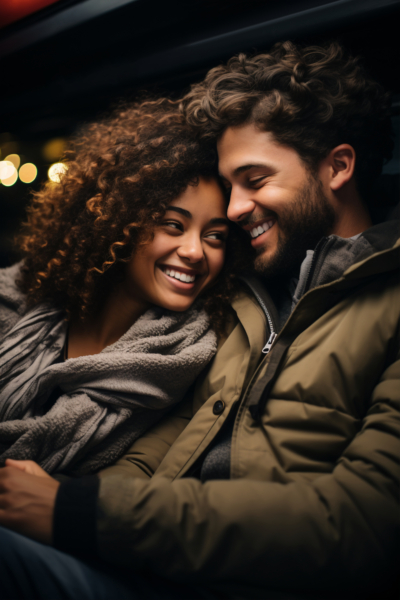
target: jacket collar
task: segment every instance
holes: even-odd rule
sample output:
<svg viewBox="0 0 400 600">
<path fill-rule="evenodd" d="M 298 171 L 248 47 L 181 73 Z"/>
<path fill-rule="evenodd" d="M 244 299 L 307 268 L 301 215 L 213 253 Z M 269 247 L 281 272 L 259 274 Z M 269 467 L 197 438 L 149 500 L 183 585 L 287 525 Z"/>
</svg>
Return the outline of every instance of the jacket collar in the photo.
<svg viewBox="0 0 400 600">
<path fill-rule="evenodd" d="M 400 221 L 390 221 L 372 227 L 365 231 L 355 240 L 342 238 L 333 235 L 323 239 L 318 245 L 315 252 L 314 268 L 307 286 L 307 290 L 330 282 L 353 273 L 352 277 L 370 275 L 387 271 L 396 268 L 396 256 L 398 268 L 399 264 L 397 245 L 400 232 Z M 388 260 L 388 253 L 394 255 L 392 260 Z M 355 274 L 362 265 L 364 265 L 358 275 Z"/>
</svg>

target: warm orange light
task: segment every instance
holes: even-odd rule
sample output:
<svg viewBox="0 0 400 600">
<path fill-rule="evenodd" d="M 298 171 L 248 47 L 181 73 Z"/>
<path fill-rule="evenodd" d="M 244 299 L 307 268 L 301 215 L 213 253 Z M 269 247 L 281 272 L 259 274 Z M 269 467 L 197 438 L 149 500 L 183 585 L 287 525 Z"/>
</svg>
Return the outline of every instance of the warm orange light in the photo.
<svg viewBox="0 0 400 600">
<path fill-rule="evenodd" d="M 21 181 L 28 184 L 35 180 L 35 179 L 37 175 L 37 168 L 34 164 L 30 163 L 24 163 L 26 164 L 22 165 L 19 171 L 19 177 Z"/>
<path fill-rule="evenodd" d="M 18 178 L 18 172 L 17 170 L 11 162 L 7 161 L 3 161 L 3 165 L 5 162 L 9 164 L 5 167 L 1 169 L 2 176 L 1 177 L 1 182 L 4 186 L 9 187 L 13 185 L 14 185 Z"/>
<path fill-rule="evenodd" d="M 60 159 L 64 151 L 65 145 L 65 140 L 61 138 L 55 138 L 48 141 L 44 146 L 42 152 L 43 156 L 47 162 L 51 162 Z"/>
<path fill-rule="evenodd" d="M 3 179 L 7 179 L 13 175 L 14 171 L 16 171 L 14 164 L 10 161 L 6 160 L 8 161 L 1 161 L 0 164 L 0 180 L 3 181 Z"/>
<path fill-rule="evenodd" d="M 6 156 L 4 160 L 6 161 L 10 161 L 14 166 L 17 170 L 19 168 L 21 160 L 18 154 L 11 154 L 7 156 Z"/>
<path fill-rule="evenodd" d="M 63 163 L 56 163 L 52 165 L 51 166 L 48 171 L 48 175 L 49 179 L 55 183 L 59 183 L 60 181 L 61 176 L 67 171 L 67 166 Z"/>
</svg>

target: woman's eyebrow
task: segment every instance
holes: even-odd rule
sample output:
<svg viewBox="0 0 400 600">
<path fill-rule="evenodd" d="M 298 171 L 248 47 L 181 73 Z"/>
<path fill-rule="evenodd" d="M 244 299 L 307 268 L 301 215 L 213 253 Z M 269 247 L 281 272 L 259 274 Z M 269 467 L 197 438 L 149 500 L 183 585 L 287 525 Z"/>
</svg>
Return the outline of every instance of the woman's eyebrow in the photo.
<svg viewBox="0 0 400 600">
<path fill-rule="evenodd" d="M 171 210 L 179 213 L 188 218 L 192 218 L 192 214 L 188 211 L 179 207 L 172 206 L 168 206 L 166 209 L 166 211 Z"/>
<path fill-rule="evenodd" d="M 192 218 L 192 214 L 188 211 L 182 208 L 174 206 L 168 206 L 166 209 L 167 212 L 169 210 L 177 212 L 190 219 Z M 229 226 L 230 223 L 228 219 L 224 218 L 212 218 L 214 219 L 210 219 L 209 223 L 213 225 L 215 225 L 220 224 Z"/>
</svg>

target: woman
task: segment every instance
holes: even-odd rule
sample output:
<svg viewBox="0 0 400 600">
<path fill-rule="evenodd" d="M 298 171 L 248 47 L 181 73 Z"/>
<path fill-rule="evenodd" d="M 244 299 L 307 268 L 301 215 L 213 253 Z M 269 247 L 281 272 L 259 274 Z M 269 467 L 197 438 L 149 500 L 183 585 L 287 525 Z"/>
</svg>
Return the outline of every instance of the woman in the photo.
<svg viewBox="0 0 400 600">
<path fill-rule="evenodd" d="M 216 332 L 222 332 L 234 286 L 234 267 L 241 252 L 240 241 L 229 242 L 225 199 L 216 177 L 216 158 L 211 148 L 198 141 L 179 115 L 173 102 L 163 99 L 120 108 L 108 118 L 84 128 L 67 153 L 67 169 L 59 184 L 47 183 L 34 197 L 19 242 L 25 261 L 0 273 L 0 462 L 8 459 L 33 459 L 47 471 L 80 474 L 98 470 L 116 460 L 130 444 L 178 403 L 216 351 Z M 229 257 L 224 266 L 226 247 L 230 242 Z"/>
</svg>

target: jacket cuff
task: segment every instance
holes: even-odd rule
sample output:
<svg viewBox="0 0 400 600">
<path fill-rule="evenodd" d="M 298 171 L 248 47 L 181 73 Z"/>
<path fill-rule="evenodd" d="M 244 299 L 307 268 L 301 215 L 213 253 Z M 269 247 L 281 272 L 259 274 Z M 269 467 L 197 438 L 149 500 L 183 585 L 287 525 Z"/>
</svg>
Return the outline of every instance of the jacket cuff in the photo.
<svg viewBox="0 0 400 600">
<path fill-rule="evenodd" d="M 56 499 L 53 524 L 53 544 L 55 548 L 64 552 L 81 555 L 91 554 L 92 556 L 97 553 L 96 530 L 96 508 L 100 479 L 95 475 L 90 476 L 64 481 L 59 487 Z"/>
</svg>

